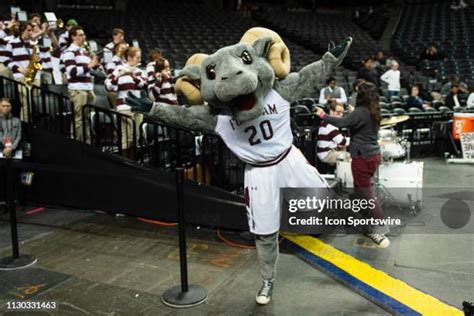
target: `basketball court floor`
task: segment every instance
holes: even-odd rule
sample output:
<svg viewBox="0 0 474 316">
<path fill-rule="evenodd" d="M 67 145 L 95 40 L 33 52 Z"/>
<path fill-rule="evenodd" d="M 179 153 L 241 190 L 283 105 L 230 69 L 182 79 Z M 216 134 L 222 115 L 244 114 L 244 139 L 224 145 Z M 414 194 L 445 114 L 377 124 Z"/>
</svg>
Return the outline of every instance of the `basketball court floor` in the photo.
<svg viewBox="0 0 474 316">
<path fill-rule="evenodd" d="M 391 246 L 385 249 L 377 248 L 367 239 L 359 235 L 347 235 L 337 231 L 332 234 L 318 237 L 286 235 L 279 244 L 281 252 L 273 297 L 268 306 L 256 306 L 255 295 L 260 286 L 257 255 L 251 244 L 251 237 L 247 233 L 220 231 L 206 227 L 187 227 L 189 282 L 207 288 L 209 296 L 205 303 L 193 308 L 178 310 L 162 305 L 161 293 L 180 282 L 177 226 L 165 226 L 142 221 L 136 218 L 75 209 L 60 209 L 31 204 L 18 212 L 19 222 L 20 252 L 38 257 L 37 263 L 30 267 L 14 271 L 0 271 L 0 314 L 6 312 L 7 303 L 16 300 L 52 301 L 57 303 L 57 309 L 43 314 L 106 315 L 354 315 L 416 314 L 462 315 L 462 302 L 474 300 L 474 175 L 474 168 L 469 165 L 448 165 L 442 159 L 431 159 L 424 160 L 424 187 L 432 189 L 424 200 L 422 211 L 401 230 L 392 231 L 389 235 Z M 469 207 L 470 218 L 461 229 L 450 228 L 442 218 L 443 205 L 450 200 L 464 200 Z M 8 214 L 0 215 L 0 258 L 11 254 Z"/>
</svg>

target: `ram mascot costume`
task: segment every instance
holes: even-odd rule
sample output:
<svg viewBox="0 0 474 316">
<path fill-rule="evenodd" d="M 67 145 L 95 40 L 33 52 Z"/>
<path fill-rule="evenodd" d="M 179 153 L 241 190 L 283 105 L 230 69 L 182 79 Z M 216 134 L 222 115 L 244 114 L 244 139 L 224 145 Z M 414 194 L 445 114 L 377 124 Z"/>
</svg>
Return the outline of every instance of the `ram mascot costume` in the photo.
<svg viewBox="0 0 474 316">
<path fill-rule="evenodd" d="M 290 55 L 287 47 L 277 33 L 263 28 L 251 28 L 242 38 L 238 44 L 221 48 L 211 55 L 198 54 L 189 59 L 186 65 L 180 73 L 177 87 L 193 106 L 171 106 L 154 103 L 144 95 L 139 98 L 130 94 L 126 101 L 136 111 L 145 112 L 160 121 L 194 130 L 218 133 L 225 143 L 246 165 L 244 178 L 245 186 L 244 192 L 250 231 L 256 235 L 256 244 L 263 284 L 256 296 L 257 303 L 266 304 L 270 301 L 275 276 L 278 253 L 278 235 L 280 220 L 279 190 L 284 187 L 327 187 L 327 182 L 323 179 L 315 168 L 310 165 L 300 151 L 292 145 L 293 139 L 290 123 L 290 103 L 297 100 L 311 95 L 316 85 L 327 78 L 331 73 L 343 60 L 352 42 L 352 38 L 347 38 L 337 45 L 332 44 L 321 60 L 309 64 L 296 73 L 290 73 Z"/>
</svg>

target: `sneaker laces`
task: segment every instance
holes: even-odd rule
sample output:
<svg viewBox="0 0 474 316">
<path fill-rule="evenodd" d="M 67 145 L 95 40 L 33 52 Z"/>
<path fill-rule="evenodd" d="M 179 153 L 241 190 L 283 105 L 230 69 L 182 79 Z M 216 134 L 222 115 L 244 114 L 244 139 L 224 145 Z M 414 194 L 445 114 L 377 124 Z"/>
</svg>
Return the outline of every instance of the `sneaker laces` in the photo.
<svg viewBox="0 0 474 316">
<path fill-rule="evenodd" d="M 368 236 L 374 241 L 379 244 L 382 241 L 386 238 L 383 234 L 373 233 L 368 234 Z"/>
<path fill-rule="evenodd" d="M 262 287 L 260 290 L 258 294 L 259 296 L 263 296 L 267 297 L 270 296 L 270 293 L 273 287 L 273 281 L 269 280 L 264 280 Z"/>
</svg>

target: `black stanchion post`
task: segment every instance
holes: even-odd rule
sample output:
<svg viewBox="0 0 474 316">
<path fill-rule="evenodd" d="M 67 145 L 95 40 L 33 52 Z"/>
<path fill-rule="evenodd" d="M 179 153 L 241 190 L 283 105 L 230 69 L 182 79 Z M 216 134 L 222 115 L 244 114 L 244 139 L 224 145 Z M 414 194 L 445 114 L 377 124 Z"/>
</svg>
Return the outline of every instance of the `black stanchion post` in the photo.
<svg viewBox="0 0 474 316">
<path fill-rule="evenodd" d="M 176 168 L 176 187 L 178 211 L 178 228 L 180 256 L 181 285 L 171 287 L 163 293 L 162 298 L 163 303 L 168 306 L 178 308 L 184 308 L 198 305 L 204 302 L 207 298 L 207 290 L 201 286 L 192 284 L 188 285 L 187 265 L 186 242 L 185 222 L 184 213 L 184 193 L 183 189 L 184 183 L 184 168 Z"/>
<path fill-rule="evenodd" d="M 178 225 L 179 242 L 180 262 L 181 286 L 181 292 L 188 292 L 188 286 L 187 263 L 186 238 L 185 225 L 183 201 L 184 197 L 183 192 L 184 181 L 183 168 L 176 169 L 176 180 L 177 202 L 178 206 L 177 210 L 179 227 Z"/>
<path fill-rule="evenodd" d="M 16 182 L 15 173 L 12 164 L 12 159 L 8 158 L 5 159 L 6 173 L 6 201 L 10 216 L 11 239 L 12 245 L 12 256 L 0 259 L 0 270 L 13 270 L 23 268 L 33 264 L 37 261 L 36 257 L 28 255 L 21 255 L 20 257 L 19 246 L 17 224 L 15 197 L 15 190 Z"/>
<path fill-rule="evenodd" d="M 19 259 L 18 231 L 17 228 L 17 222 L 16 209 L 14 201 L 14 189 L 12 186 L 12 163 L 11 159 L 6 159 L 6 182 L 7 184 L 6 189 L 6 193 L 7 209 L 9 209 L 11 234 L 13 260 Z"/>
</svg>

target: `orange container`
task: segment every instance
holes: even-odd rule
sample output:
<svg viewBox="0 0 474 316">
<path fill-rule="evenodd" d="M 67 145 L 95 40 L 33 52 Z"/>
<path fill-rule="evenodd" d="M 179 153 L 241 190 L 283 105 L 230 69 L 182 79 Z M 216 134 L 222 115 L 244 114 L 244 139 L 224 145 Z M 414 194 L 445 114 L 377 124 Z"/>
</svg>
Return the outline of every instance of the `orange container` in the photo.
<svg viewBox="0 0 474 316">
<path fill-rule="evenodd" d="M 465 133 L 474 132 L 474 113 L 454 113 L 453 117 L 452 134 L 452 135 L 455 140 L 459 140 L 460 139 L 460 135 L 461 133 Z"/>
</svg>

